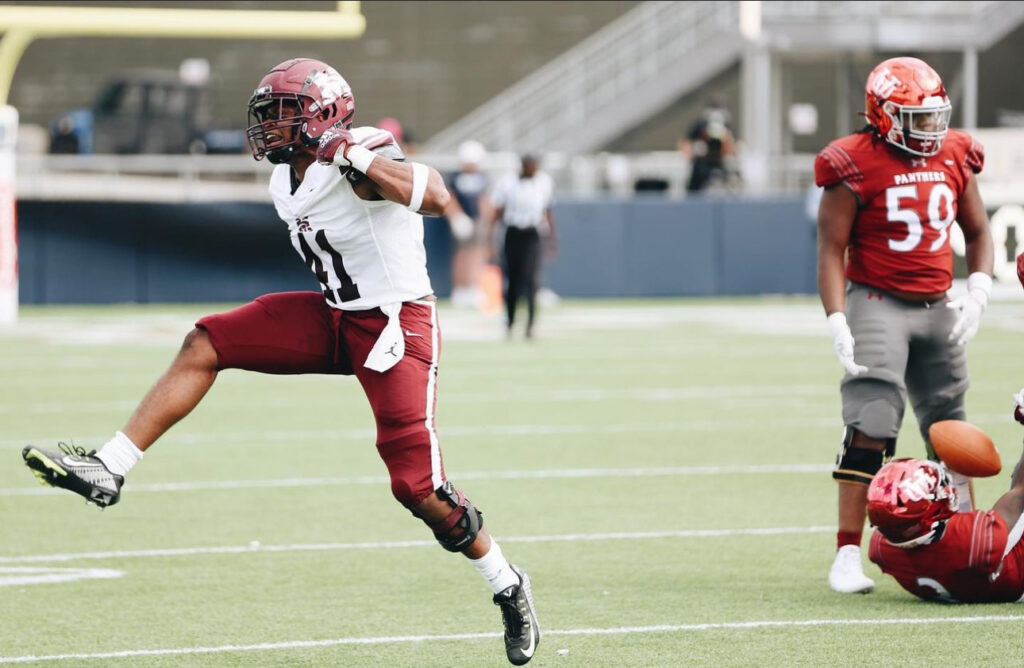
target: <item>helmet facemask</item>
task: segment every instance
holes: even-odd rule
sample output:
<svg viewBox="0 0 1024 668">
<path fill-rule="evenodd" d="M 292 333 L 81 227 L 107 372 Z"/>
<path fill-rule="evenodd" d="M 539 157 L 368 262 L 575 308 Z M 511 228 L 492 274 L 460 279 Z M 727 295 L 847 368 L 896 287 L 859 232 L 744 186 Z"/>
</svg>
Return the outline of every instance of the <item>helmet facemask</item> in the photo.
<svg viewBox="0 0 1024 668">
<path fill-rule="evenodd" d="M 278 164 L 288 162 L 296 148 L 311 145 L 305 138 L 305 130 L 314 115 L 302 112 L 309 107 L 312 100 L 307 96 L 288 93 L 267 94 L 261 95 L 257 92 L 249 103 L 249 126 L 247 136 L 255 159 L 259 160 L 266 156 L 271 163 Z"/>
<path fill-rule="evenodd" d="M 948 132 L 951 113 L 951 105 L 948 100 L 940 98 L 927 98 L 922 106 L 897 105 L 891 102 L 885 103 L 881 108 L 892 119 L 892 126 L 885 138 L 891 143 L 914 155 L 929 157 L 938 153 Z"/>
</svg>

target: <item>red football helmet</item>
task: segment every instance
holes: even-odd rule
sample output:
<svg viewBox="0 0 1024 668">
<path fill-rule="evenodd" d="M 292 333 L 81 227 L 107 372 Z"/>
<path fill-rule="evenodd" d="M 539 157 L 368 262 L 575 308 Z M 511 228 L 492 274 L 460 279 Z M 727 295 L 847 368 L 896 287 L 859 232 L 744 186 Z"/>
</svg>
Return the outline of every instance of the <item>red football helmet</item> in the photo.
<svg viewBox="0 0 1024 668">
<path fill-rule="evenodd" d="M 926 62 L 915 58 L 901 57 L 887 60 L 875 67 L 868 77 L 866 85 L 866 115 L 868 121 L 886 141 L 914 155 L 927 156 L 935 155 L 940 149 L 948 130 L 951 111 L 951 105 L 940 77 Z"/>
<path fill-rule="evenodd" d="M 891 544 L 902 547 L 911 547 L 925 543 L 933 536 L 939 522 L 955 514 L 957 505 L 956 492 L 944 467 L 936 462 L 905 458 L 891 461 L 880 469 L 873 479 L 868 490 L 868 500 L 867 507 L 869 520 Z"/>
<path fill-rule="evenodd" d="M 306 58 L 296 58 L 277 65 L 261 80 L 248 103 L 249 123 L 247 136 L 255 159 L 260 160 L 265 156 L 274 164 L 287 162 L 297 147 L 316 145 L 324 131 L 336 125 L 347 128 L 351 125 L 355 107 L 351 89 L 345 80 L 334 68 L 320 61 Z"/>
</svg>

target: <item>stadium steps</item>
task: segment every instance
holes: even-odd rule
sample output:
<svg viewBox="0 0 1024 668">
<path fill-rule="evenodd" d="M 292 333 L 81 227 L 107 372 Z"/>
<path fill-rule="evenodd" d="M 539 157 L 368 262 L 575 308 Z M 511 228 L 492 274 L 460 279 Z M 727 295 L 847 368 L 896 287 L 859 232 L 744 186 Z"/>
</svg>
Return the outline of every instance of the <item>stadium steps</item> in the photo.
<svg viewBox="0 0 1024 668">
<path fill-rule="evenodd" d="M 673 2 L 651 1 L 638 6 L 440 132 L 423 145 L 424 153 L 453 153 L 461 140 L 476 139 L 491 149 L 530 152 L 560 151 L 571 154 L 600 151 L 616 138 L 661 111 L 740 60 L 748 44 L 739 32 L 740 2 Z M 953 2 L 819 2 L 805 0 L 761 3 L 762 42 L 770 51 L 826 54 L 868 48 L 879 51 L 987 49 L 1024 22 L 1024 2 L 1005 1 Z"/>
</svg>

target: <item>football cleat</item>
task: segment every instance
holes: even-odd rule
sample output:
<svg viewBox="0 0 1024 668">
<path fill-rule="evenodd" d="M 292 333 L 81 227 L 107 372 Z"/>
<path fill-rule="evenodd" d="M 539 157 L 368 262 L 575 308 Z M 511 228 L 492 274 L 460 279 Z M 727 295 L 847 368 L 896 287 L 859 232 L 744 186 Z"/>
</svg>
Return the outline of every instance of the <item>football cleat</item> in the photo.
<svg viewBox="0 0 1024 668">
<path fill-rule="evenodd" d="M 838 550 L 833 564 L 829 573 L 829 584 L 833 590 L 842 593 L 859 593 L 866 594 L 872 592 L 875 583 L 863 573 L 860 549 L 857 545 L 845 545 Z"/>
<path fill-rule="evenodd" d="M 86 452 L 82 447 L 59 443 L 62 454 L 29 445 L 23 449 L 23 457 L 26 464 L 42 484 L 66 489 L 82 496 L 102 509 L 118 502 L 124 477 L 110 472 L 100 459 L 94 456 L 96 451 Z"/>
<path fill-rule="evenodd" d="M 515 665 L 523 665 L 530 661 L 534 654 L 540 639 L 540 630 L 535 611 L 530 580 L 526 572 L 514 565 L 510 564 L 511 569 L 519 577 L 520 585 L 513 585 L 494 595 L 493 602 L 500 607 L 504 625 L 504 638 L 508 660 Z"/>
</svg>

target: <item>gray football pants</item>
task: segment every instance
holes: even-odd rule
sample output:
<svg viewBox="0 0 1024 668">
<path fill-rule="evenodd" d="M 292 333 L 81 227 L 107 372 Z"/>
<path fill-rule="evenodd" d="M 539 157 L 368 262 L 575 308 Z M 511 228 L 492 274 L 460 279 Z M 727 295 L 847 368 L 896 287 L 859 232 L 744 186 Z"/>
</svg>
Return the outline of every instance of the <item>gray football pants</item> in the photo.
<svg viewBox="0 0 1024 668">
<path fill-rule="evenodd" d="M 844 375 L 840 385 L 844 423 L 873 439 L 889 439 L 898 436 L 908 395 L 930 456 L 934 455 L 927 434 L 931 423 L 946 419 L 965 419 L 964 395 L 969 385 L 964 347 L 947 339 L 958 314 L 946 307 L 947 300 L 923 304 L 902 301 L 875 288 L 851 282 L 847 289 L 846 313 L 855 342 L 854 357 L 857 363 L 868 367 L 868 372 L 858 376 Z"/>
</svg>

